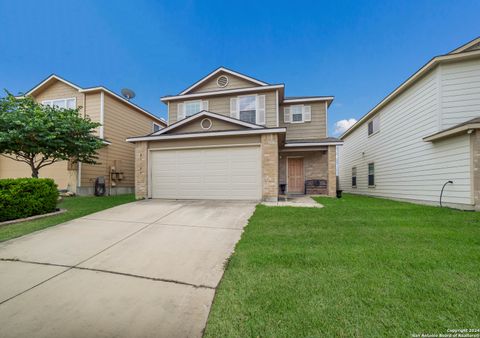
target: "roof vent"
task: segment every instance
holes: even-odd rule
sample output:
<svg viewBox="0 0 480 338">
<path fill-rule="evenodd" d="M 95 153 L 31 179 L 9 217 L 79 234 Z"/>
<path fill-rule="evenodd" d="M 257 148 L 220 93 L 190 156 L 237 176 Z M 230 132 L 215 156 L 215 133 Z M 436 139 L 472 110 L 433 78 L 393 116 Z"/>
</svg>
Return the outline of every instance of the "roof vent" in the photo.
<svg viewBox="0 0 480 338">
<path fill-rule="evenodd" d="M 226 87 L 228 83 L 228 77 L 224 75 L 222 75 L 217 78 L 217 85 L 220 87 Z"/>
</svg>

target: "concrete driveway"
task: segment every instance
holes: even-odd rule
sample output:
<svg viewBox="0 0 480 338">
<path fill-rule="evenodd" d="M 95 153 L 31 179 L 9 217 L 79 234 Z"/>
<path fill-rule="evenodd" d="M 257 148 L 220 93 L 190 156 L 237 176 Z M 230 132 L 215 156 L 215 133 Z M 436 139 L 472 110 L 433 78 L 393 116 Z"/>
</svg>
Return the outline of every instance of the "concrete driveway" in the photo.
<svg viewBox="0 0 480 338">
<path fill-rule="evenodd" d="M 2 337 L 195 337 L 202 335 L 216 288 L 222 276 L 225 261 L 230 255 L 255 207 L 255 203 L 243 202 L 146 200 L 119 206 L 0 244 L 0 328 Z"/>
</svg>

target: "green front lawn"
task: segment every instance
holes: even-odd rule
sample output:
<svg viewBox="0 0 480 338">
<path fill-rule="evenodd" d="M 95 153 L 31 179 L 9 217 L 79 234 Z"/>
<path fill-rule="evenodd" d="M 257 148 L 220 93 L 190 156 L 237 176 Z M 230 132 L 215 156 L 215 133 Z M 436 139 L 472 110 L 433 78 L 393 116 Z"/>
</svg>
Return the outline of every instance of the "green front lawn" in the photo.
<svg viewBox="0 0 480 338">
<path fill-rule="evenodd" d="M 232 256 L 215 298 L 206 329 L 206 337 L 409 337 L 415 333 L 447 333 L 447 329 L 480 328 L 480 213 L 468 212 L 424 206 L 366 197 L 347 195 L 341 199 L 317 198 L 325 207 L 321 209 L 258 206 Z"/>
<path fill-rule="evenodd" d="M 0 242 L 17 237 L 64 222 L 122 204 L 134 201 L 136 199 L 132 193 L 127 195 L 97 197 L 93 196 L 85 197 L 70 197 L 66 198 L 57 206 L 60 208 L 67 209 L 67 212 L 56 216 L 52 216 L 31 221 L 4 226 L 0 227 Z"/>
</svg>

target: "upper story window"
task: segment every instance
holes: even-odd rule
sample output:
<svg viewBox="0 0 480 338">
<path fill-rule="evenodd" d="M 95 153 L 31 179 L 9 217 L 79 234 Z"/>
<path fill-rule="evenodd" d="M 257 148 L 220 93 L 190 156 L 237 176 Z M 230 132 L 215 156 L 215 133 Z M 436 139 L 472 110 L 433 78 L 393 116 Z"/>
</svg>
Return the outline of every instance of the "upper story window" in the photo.
<svg viewBox="0 0 480 338">
<path fill-rule="evenodd" d="M 204 100 L 197 100 L 193 101 L 187 101 L 178 103 L 177 110 L 177 121 L 193 115 L 203 110 L 208 110 L 208 101 Z"/>
<path fill-rule="evenodd" d="M 244 95 L 246 96 L 241 96 L 230 99 L 230 113 L 231 117 L 238 119 L 245 122 L 256 124 L 265 124 L 265 95 Z"/>
<path fill-rule="evenodd" d="M 356 188 L 357 184 L 357 169 L 356 167 L 352 167 L 352 188 Z"/>
<path fill-rule="evenodd" d="M 42 101 L 42 105 L 47 105 L 53 107 L 73 109 L 77 108 L 76 107 L 76 98 L 68 98 L 66 99 L 62 99 L 46 100 Z"/>
<path fill-rule="evenodd" d="M 284 108 L 284 122 L 287 123 L 299 123 L 310 122 L 311 120 L 311 106 L 307 105 L 291 105 L 293 106 L 288 106 Z"/>
<path fill-rule="evenodd" d="M 238 98 L 239 114 L 239 119 L 243 121 L 252 123 L 256 124 L 256 97 L 257 96 L 254 95 L 250 96 L 243 96 Z"/>
<path fill-rule="evenodd" d="M 153 127 L 153 132 L 156 132 L 162 129 L 162 126 L 161 125 L 154 122 L 153 121 L 153 125 L 152 129 Z"/>
<path fill-rule="evenodd" d="M 372 135 L 376 133 L 380 130 L 379 116 L 374 116 L 368 123 L 368 136 Z"/>
<path fill-rule="evenodd" d="M 202 109 L 202 104 L 201 100 L 197 100 L 199 101 L 195 101 L 185 102 L 185 116 L 187 117 L 195 114 L 201 111 Z"/>
<path fill-rule="evenodd" d="M 368 166 L 368 185 L 371 187 L 375 186 L 375 168 L 374 163 L 369 163 Z"/>
</svg>

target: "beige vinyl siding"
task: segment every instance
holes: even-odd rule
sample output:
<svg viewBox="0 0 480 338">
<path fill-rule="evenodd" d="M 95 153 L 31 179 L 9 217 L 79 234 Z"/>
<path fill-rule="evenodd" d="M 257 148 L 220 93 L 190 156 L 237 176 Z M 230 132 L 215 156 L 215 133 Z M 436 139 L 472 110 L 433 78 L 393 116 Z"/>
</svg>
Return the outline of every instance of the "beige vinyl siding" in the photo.
<svg viewBox="0 0 480 338">
<path fill-rule="evenodd" d="M 101 107 L 101 96 L 100 92 L 96 92 L 98 93 L 90 93 L 86 95 L 85 100 L 86 103 L 85 108 L 85 115 L 89 117 L 92 121 L 100 123 L 101 122 L 100 109 L 101 111 L 100 105 Z M 100 126 L 97 129 L 97 135 L 99 135 Z"/>
<path fill-rule="evenodd" d="M 369 137 L 367 133 L 367 123 L 364 123 L 345 138 L 343 147 L 339 147 L 339 163 L 340 189 L 348 192 L 392 198 L 412 200 L 437 204 L 442 186 L 447 180 L 453 180 L 455 184 L 448 186 L 444 194 L 444 202 L 467 206 L 472 204 L 470 162 L 470 144 L 468 134 L 434 143 L 424 142 L 422 138 L 439 130 L 439 101 L 437 69 L 422 78 L 377 113 L 380 119 L 380 131 Z M 368 188 L 368 163 L 375 163 L 375 188 Z M 351 183 L 352 166 L 357 168 L 357 188 L 352 188 Z"/>
<path fill-rule="evenodd" d="M 254 87 L 259 85 L 252 82 L 230 74 L 223 72 L 221 72 L 192 90 L 188 94 L 212 91 L 224 90 L 241 88 Z M 217 78 L 223 75 L 227 76 L 228 80 L 228 84 L 224 87 L 219 87 L 217 84 Z"/>
<path fill-rule="evenodd" d="M 41 103 L 45 100 L 61 99 L 72 98 L 76 98 L 76 103 L 77 107 L 82 107 L 79 113 L 83 114 L 85 105 L 84 95 L 74 88 L 62 82 L 58 81 L 54 81 L 53 83 L 49 85 L 44 87 L 40 92 L 33 96 L 37 102 Z"/>
<path fill-rule="evenodd" d="M 240 95 L 227 95 L 229 96 L 224 96 L 206 97 L 201 99 L 208 101 L 209 111 L 231 117 L 230 116 L 230 99 Z M 277 107 L 275 91 L 269 92 L 262 92 L 257 95 L 265 95 L 266 123 L 266 127 L 277 127 Z M 179 100 L 177 101 L 171 101 L 169 105 L 169 126 L 177 121 L 177 104 L 186 101 Z M 255 93 L 250 94 L 255 96 Z"/>
<path fill-rule="evenodd" d="M 95 166 L 91 165 L 82 164 L 82 187 L 93 187 L 96 177 L 105 175 L 107 186 L 109 186 L 109 173 L 110 167 L 116 165 L 116 170 L 124 173 L 124 179 L 118 183 L 117 187 L 134 187 L 134 145 L 125 141 L 129 137 L 150 134 L 152 130 L 153 119 L 113 97 L 105 92 L 104 97 L 104 138 L 112 143 L 99 150 L 99 155 L 101 164 Z"/>
<path fill-rule="evenodd" d="M 441 85 L 441 107 L 442 117 L 440 129 L 445 129 L 479 116 L 480 116 L 480 59 L 475 60 L 451 63 L 442 65 L 440 69 Z"/>
<path fill-rule="evenodd" d="M 72 190 L 76 187 L 68 187 L 70 175 L 75 175 L 74 171 L 67 171 L 68 161 L 61 161 L 45 167 L 41 168 L 39 172 L 39 178 L 53 178 L 59 189 L 65 189 L 69 188 Z M 16 178 L 31 177 L 31 170 L 28 164 L 10 159 L 0 155 L 0 179 L 7 178 Z"/>
<path fill-rule="evenodd" d="M 243 145 L 256 145 L 260 144 L 261 140 L 261 135 L 244 135 L 240 136 L 212 137 L 196 139 L 179 139 L 168 141 L 151 141 L 148 145 L 149 149 L 184 148 L 195 147 L 220 146 Z"/>
<path fill-rule="evenodd" d="M 319 102 L 315 103 L 302 103 L 311 106 L 311 121 L 302 123 L 284 123 L 284 108 L 294 105 L 303 104 L 301 103 L 291 104 L 287 104 L 280 106 L 280 120 L 279 127 L 287 127 L 286 140 L 303 139 L 317 139 L 327 137 L 326 118 L 326 102 Z"/>
<path fill-rule="evenodd" d="M 234 130 L 239 130 L 247 128 L 240 125 L 217 119 L 210 117 L 201 117 L 190 122 L 186 124 L 176 128 L 167 133 L 170 134 L 177 134 L 197 132 L 208 132 L 217 131 Z M 209 119 L 212 124 L 210 129 L 206 130 L 201 128 L 201 123 L 205 118 Z"/>
</svg>

